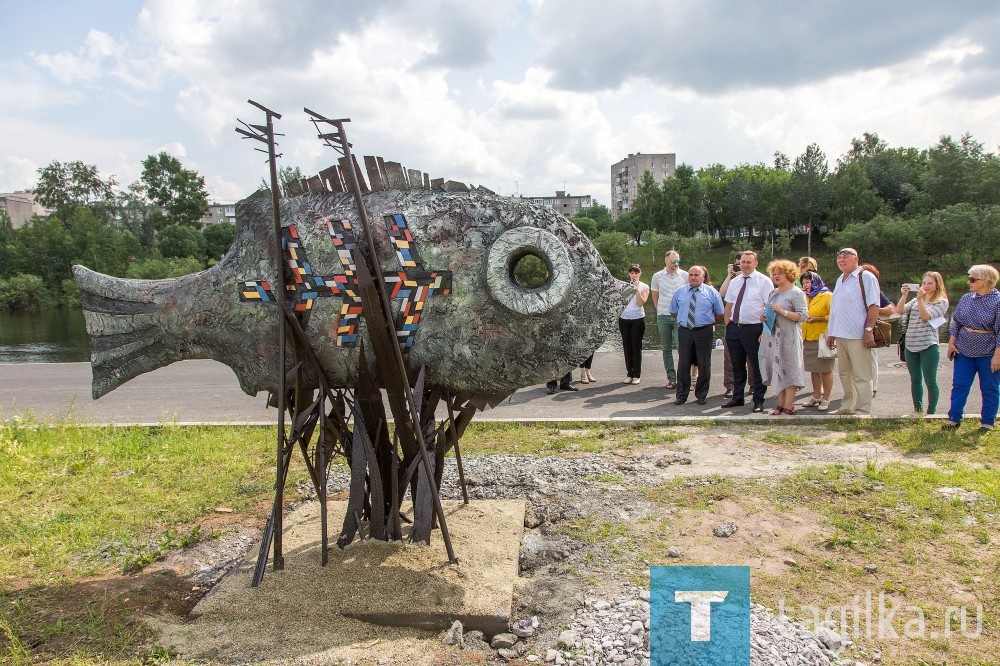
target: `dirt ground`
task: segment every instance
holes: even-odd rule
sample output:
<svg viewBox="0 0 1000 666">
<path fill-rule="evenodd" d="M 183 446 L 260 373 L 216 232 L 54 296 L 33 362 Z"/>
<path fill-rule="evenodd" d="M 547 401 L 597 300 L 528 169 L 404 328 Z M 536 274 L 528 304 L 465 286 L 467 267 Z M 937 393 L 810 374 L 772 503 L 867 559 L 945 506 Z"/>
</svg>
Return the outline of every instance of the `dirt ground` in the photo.
<svg viewBox="0 0 1000 666">
<path fill-rule="evenodd" d="M 675 547 L 681 554 L 671 564 L 747 564 L 765 585 L 763 604 L 773 600 L 790 569 L 830 558 L 821 543 L 831 530 L 822 516 L 801 508 L 781 511 L 748 497 L 726 496 L 701 508 L 651 502 L 642 491 L 675 479 L 690 479 L 693 484 L 708 484 L 727 479 L 778 479 L 808 467 L 834 464 L 863 469 L 868 461 L 934 465 L 928 457 L 907 456 L 875 442 L 845 440 L 845 433 L 803 426 L 794 444 L 769 438 L 766 427 L 731 426 L 687 429 L 685 438 L 668 446 L 649 446 L 566 457 L 597 461 L 607 476 L 559 479 L 541 492 L 529 491 L 524 543 L 542 544 L 535 552 L 521 551 L 521 573 L 515 582 L 513 620 L 538 615 L 541 627 L 531 642 L 533 653 L 544 655 L 584 598 L 616 593 L 624 581 L 640 582 L 649 565 L 667 563 L 665 549 Z M 107 576 L 81 584 L 66 594 L 67 612 L 77 612 L 96 597 L 108 600 L 109 608 L 126 608 L 138 614 L 153 630 L 149 645 L 172 649 L 182 658 L 235 663 L 350 664 L 447 664 L 500 662 L 493 650 L 461 650 L 441 643 L 441 630 L 379 626 L 339 614 L 328 595 L 345 589 L 345 580 L 331 586 L 321 580 L 330 573 L 307 561 L 319 560 L 317 551 L 289 562 L 283 575 L 267 574 L 264 587 L 278 596 L 261 596 L 251 604 L 247 595 L 223 594 L 202 603 L 211 610 L 211 622 L 189 614 L 228 570 L 234 578 L 246 578 L 254 560 L 261 527 L 256 516 L 217 512 L 207 522 L 223 536 L 175 553 L 136 576 Z M 949 585 L 954 599 L 974 600 L 967 583 L 928 571 L 912 580 L 915 586 Z M 662 525 L 652 552 L 663 554 L 663 560 L 648 561 L 633 544 L 652 524 Z M 738 533 L 725 540 L 712 537 L 712 527 L 729 519 L 739 524 Z M 906 663 L 905 647 L 879 646 L 885 663 Z M 384 559 L 395 546 L 382 544 L 383 548 L 358 548 L 352 557 Z M 609 525 L 609 537 L 589 539 L 581 526 Z M 404 591 L 393 585 L 382 592 L 399 604 Z M 451 580 L 461 587 L 461 574 Z M 565 437 L 581 434 L 567 429 Z M 524 488 L 509 491 L 524 496 Z M 331 520 L 331 532 L 340 526 Z M 478 537 L 464 534 L 458 540 Z"/>
</svg>

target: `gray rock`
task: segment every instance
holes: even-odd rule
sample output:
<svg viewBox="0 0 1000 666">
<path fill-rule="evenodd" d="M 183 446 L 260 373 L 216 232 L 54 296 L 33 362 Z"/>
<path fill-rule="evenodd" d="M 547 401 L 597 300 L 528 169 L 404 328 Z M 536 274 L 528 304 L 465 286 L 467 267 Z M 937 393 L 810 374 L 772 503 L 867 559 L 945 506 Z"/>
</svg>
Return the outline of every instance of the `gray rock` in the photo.
<svg viewBox="0 0 1000 666">
<path fill-rule="evenodd" d="M 535 634 L 535 628 L 528 623 L 525 627 L 518 624 L 515 624 L 511 629 L 511 633 L 520 638 L 529 638 Z"/>
<path fill-rule="evenodd" d="M 579 639 L 579 637 L 577 633 L 571 630 L 567 630 L 560 633 L 558 640 L 559 644 L 571 650 L 576 644 Z"/>
<path fill-rule="evenodd" d="M 738 528 L 735 522 L 730 521 L 716 526 L 713 529 L 714 536 L 722 538 L 728 538 L 737 532 Z"/>
<path fill-rule="evenodd" d="M 494 636 L 489 645 L 495 650 L 508 649 L 512 648 L 517 641 L 517 637 L 511 633 L 502 633 Z"/>
<path fill-rule="evenodd" d="M 864 568 L 866 572 L 872 574 L 876 573 L 878 569 L 877 565 L 876 565 L 872 563 L 868 563 L 870 564 L 866 564 Z"/>
<path fill-rule="evenodd" d="M 463 645 L 463 625 L 459 620 L 455 620 L 452 625 L 445 633 L 442 639 L 443 643 L 451 645 Z"/>
<path fill-rule="evenodd" d="M 506 648 L 501 648 L 497 650 L 497 654 L 502 658 L 508 661 L 511 661 L 520 657 L 520 653 L 514 649 Z"/>
<path fill-rule="evenodd" d="M 674 546 L 667 549 L 669 550 L 667 552 L 669 558 L 677 558 L 681 557 L 682 551 L 679 547 Z"/>
</svg>

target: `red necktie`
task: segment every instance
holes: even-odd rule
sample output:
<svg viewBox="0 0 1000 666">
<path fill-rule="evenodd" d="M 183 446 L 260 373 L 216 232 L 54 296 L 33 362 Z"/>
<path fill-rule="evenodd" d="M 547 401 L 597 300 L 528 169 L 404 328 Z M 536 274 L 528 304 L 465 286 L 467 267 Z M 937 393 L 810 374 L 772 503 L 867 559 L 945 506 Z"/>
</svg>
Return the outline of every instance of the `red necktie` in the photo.
<svg viewBox="0 0 1000 666">
<path fill-rule="evenodd" d="M 737 299 L 735 303 L 733 316 L 732 321 L 739 323 L 740 310 L 746 286 L 747 286 L 747 279 L 744 275 L 744 281 L 738 294 Z"/>
</svg>

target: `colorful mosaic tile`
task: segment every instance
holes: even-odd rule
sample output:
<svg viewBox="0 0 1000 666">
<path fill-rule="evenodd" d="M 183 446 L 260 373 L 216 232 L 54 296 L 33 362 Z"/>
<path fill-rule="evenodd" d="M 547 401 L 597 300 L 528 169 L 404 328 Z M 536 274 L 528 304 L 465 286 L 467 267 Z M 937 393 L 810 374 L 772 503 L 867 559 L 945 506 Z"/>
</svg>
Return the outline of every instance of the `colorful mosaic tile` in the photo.
<svg viewBox="0 0 1000 666">
<path fill-rule="evenodd" d="M 354 346 L 358 340 L 358 318 L 363 312 L 353 255 L 357 241 L 351 222 L 344 220 L 326 220 L 327 229 L 340 260 L 343 273 L 324 277 L 316 274 L 309 262 L 295 226 L 291 225 L 282 229 L 282 246 L 284 257 L 291 279 L 286 287 L 296 312 L 309 312 L 317 298 L 336 296 L 344 298 L 338 320 L 336 344 L 340 346 Z M 385 216 L 386 228 L 395 247 L 400 270 L 382 274 L 391 299 L 402 299 L 396 323 L 397 339 L 404 352 L 413 345 L 424 303 L 431 295 L 449 295 L 452 285 L 450 271 L 426 271 L 404 217 L 398 214 Z M 243 281 L 240 296 L 242 301 L 270 302 L 275 298 L 268 281 Z"/>
</svg>

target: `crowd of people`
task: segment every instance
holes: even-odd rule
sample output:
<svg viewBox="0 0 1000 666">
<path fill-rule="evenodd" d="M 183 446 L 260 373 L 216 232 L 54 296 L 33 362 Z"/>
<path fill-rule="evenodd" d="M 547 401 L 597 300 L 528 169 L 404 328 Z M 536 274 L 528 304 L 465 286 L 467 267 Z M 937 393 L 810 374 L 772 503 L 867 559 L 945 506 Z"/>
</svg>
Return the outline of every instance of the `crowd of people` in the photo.
<svg viewBox="0 0 1000 666">
<path fill-rule="evenodd" d="M 1000 401 L 1000 292 L 995 288 L 1000 274 L 992 265 L 973 265 L 968 272 L 969 292 L 962 296 L 949 322 L 946 317 L 949 303 L 941 273 L 926 271 L 920 284 L 904 284 L 895 305 L 881 290 L 877 267 L 861 263 L 857 250 L 847 247 L 836 253 L 837 277 L 829 286 L 821 277 L 817 259 L 803 256 L 797 264 L 784 258 L 769 263 L 764 274 L 758 270 L 758 254 L 752 250 L 737 253 L 720 288 L 713 287 L 707 268 L 696 264 L 682 270 L 679 252 L 666 252 L 663 269 L 654 274 L 648 285 L 642 281 L 640 265 L 629 266 L 629 277 L 637 292 L 618 318 L 625 358 L 625 384 L 640 384 L 646 302 L 652 297 L 668 390 L 674 390 L 674 404 L 685 404 L 693 394 L 697 404 L 706 405 L 709 392 L 715 324 L 724 322 L 724 409 L 744 407 L 749 395 L 752 413 L 764 412 L 765 397 L 769 388 L 777 398 L 770 416 L 796 415 L 796 408 L 829 411 L 836 367 L 843 389 L 843 399 L 833 415 L 870 415 L 879 380 L 874 348 L 889 343 L 879 326 L 881 317 L 897 315 L 900 320 L 899 354 L 911 377 L 912 416 L 935 415 L 939 401 L 940 332 L 948 330 L 947 358 L 955 363 L 946 430 L 959 428 L 974 380 L 978 379 L 982 399 L 980 430 L 993 430 Z M 581 383 L 596 381 L 589 371 L 592 356 L 581 370 Z M 808 399 L 796 406 L 796 393 L 808 385 L 812 390 Z M 560 388 L 573 391 L 571 374 L 561 379 Z"/>
</svg>

